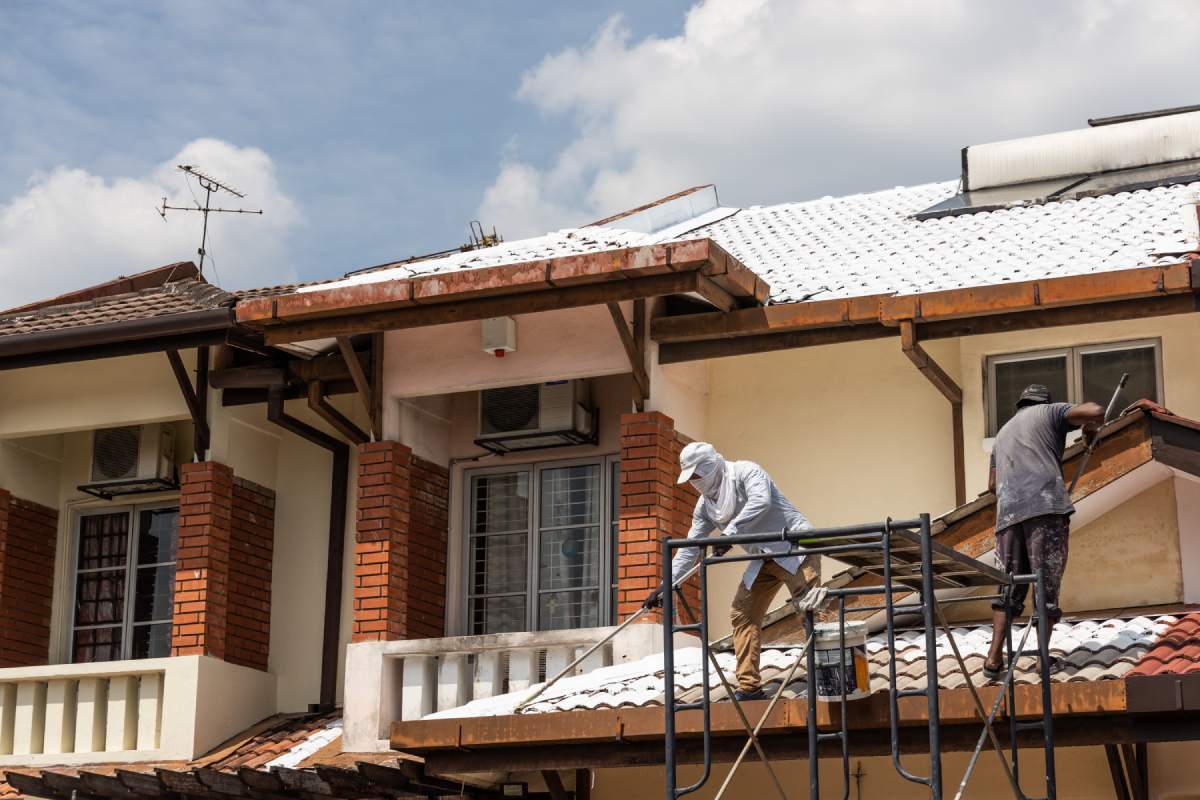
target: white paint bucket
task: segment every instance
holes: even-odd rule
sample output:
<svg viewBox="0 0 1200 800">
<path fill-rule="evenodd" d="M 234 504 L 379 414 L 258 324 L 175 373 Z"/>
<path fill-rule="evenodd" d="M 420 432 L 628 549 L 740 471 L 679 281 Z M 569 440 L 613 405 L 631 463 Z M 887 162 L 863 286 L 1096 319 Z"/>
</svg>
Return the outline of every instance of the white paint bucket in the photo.
<svg viewBox="0 0 1200 800">
<path fill-rule="evenodd" d="M 845 650 L 840 649 L 839 627 L 837 623 L 820 623 L 816 625 L 814 640 L 817 696 L 821 702 L 841 701 L 843 682 L 848 701 L 869 696 L 869 670 L 866 652 L 867 632 L 866 622 L 849 620 L 845 624 Z"/>
</svg>

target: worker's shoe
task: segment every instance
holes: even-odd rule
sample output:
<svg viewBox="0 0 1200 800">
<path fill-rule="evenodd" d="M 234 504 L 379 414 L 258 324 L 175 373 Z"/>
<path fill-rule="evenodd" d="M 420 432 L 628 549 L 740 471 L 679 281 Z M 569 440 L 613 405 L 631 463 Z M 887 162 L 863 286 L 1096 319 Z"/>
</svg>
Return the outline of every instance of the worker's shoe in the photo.
<svg viewBox="0 0 1200 800">
<path fill-rule="evenodd" d="M 1005 673 L 1005 667 L 1002 662 L 1000 666 L 993 668 L 985 663 L 982 669 L 982 673 L 987 680 L 991 682 L 999 681 Z"/>
<path fill-rule="evenodd" d="M 739 702 L 768 699 L 761 687 L 750 691 L 736 690 L 733 697 Z"/>
</svg>

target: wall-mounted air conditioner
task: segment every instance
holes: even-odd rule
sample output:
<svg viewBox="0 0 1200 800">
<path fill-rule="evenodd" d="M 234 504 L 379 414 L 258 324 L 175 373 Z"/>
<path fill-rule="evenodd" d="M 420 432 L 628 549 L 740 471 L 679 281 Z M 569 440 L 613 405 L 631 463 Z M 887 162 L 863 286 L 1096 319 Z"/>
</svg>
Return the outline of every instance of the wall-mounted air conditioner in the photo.
<svg viewBox="0 0 1200 800">
<path fill-rule="evenodd" d="M 565 380 L 484 390 L 479 393 L 479 434 L 475 444 L 496 453 L 584 444 L 597 444 L 598 416 L 591 403 L 589 384 L 586 380 Z"/>
<path fill-rule="evenodd" d="M 175 472 L 175 429 L 169 422 L 98 429 L 93 432 L 90 482 L 79 486 L 79 490 L 107 499 L 120 495 L 169 490 L 177 487 Z"/>
</svg>

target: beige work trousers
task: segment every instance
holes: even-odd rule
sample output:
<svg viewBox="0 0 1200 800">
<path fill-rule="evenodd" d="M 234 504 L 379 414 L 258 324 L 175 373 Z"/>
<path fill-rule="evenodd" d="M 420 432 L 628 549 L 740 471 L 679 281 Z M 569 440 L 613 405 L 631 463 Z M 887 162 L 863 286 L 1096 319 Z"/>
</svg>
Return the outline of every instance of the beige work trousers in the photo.
<svg viewBox="0 0 1200 800">
<path fill-rule="evenodd" d="M 819 556 L 807 556 L 794 576 L 773 560 L 765 561 L 750 589 L 740 582 L 733 600 L 730 614 L 736 659 L 737 688 L 745 692 L 751 692 L 761 687 L 760 663 L 762 622 L 779 588 L 785 585 L 793 598 L 799 598 L 810 588 L 819 582 Z"/>
</svg>

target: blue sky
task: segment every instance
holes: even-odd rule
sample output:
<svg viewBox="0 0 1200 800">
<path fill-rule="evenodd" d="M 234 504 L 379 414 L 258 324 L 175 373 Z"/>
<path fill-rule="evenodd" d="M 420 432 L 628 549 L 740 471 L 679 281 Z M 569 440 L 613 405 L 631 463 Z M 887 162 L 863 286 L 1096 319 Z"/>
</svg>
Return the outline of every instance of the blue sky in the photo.
<svg viewBox="0 0 1200 800">
<path fill-rule="evenodd" d="M 6 0 L 0 12 L 0 305 L 194 255 L 199 222 L 179 214 L 162 223 L 151 209 L 161 193 L 186 203 L 186 185 L 169 166 L 184 155 L 248 190 L 245 206 L 265 206 L 267 217 L 218 219 L 213 230 L 214 280 L 233 286 L 316 278 L 462 243 L 474 217 L 511 238 L 587 221 L 692 184 L 715 180 L 725 202 L 750 205 L 956 177 L 958 149 L 965 144 L 1081 126 L 1089 116 L 1198 102 L 1190 69 L 1179 65 L 1178 54 L 1190 51 L 1200 27 L 1187 2 L 1056 4 L 975 4 L 963 1 L 823 3 L 763 0 L 535 2 L 54 2 Z"/>
</svg>

